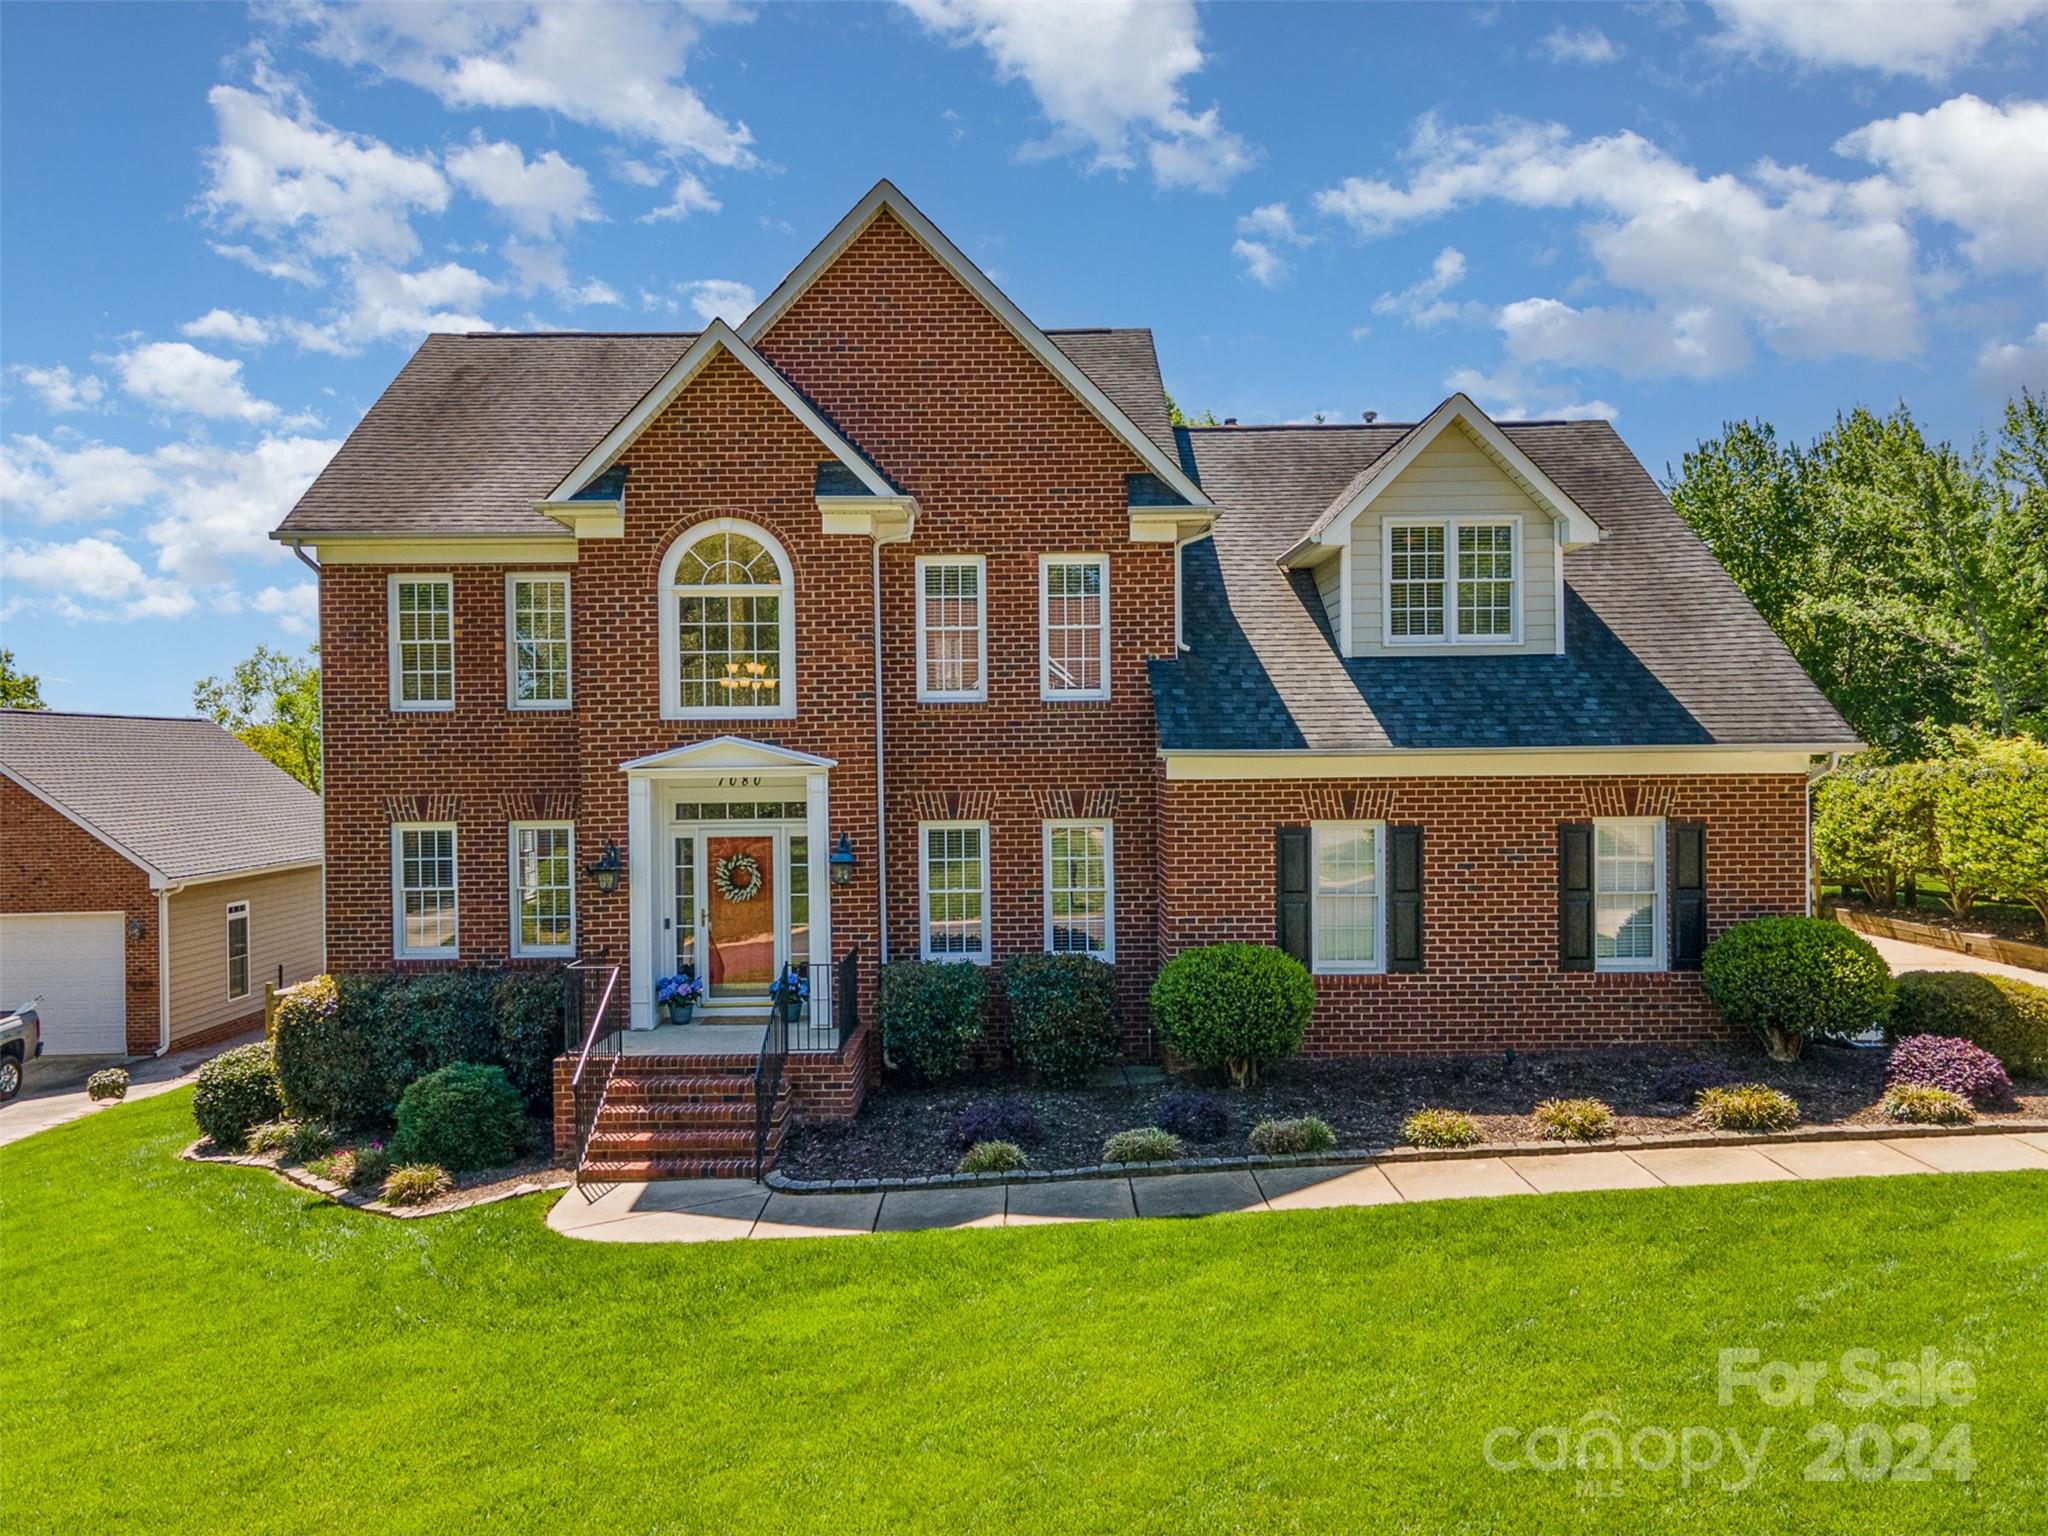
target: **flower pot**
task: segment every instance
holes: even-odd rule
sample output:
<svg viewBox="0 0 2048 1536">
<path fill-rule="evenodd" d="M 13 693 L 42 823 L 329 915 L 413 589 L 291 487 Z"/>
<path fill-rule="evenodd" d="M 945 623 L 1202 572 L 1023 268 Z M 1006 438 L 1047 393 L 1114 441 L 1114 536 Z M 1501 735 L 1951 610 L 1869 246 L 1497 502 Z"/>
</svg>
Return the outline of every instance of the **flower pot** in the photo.
<svg viewBox="0 0 2048 1536">
<path fill-rule="evenodd" d="M 793 1024 L 800 1021 L 803 1007 L 803 998 L 796 996 L 789 996 L 779 1000 L 778 1005 L 785 1023 Z"/>
<path fill-rule="evenodd" d="M 666 1003 L 668 1020 L 671 1024 L 682 1025 L 689 1023 L 693 1015 L 695 1003 L 695 999 L 673 999 Z"/>
</svg>

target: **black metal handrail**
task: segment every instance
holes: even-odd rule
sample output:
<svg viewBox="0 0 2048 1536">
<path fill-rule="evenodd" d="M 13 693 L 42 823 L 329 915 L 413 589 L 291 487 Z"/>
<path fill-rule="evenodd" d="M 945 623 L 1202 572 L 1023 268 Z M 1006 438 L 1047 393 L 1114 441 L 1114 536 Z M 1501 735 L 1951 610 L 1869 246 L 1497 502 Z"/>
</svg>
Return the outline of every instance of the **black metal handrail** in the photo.
<svg viewBox="0 0 2048 1536">
<path fill-rule="evenodd" d="M 857 1028 L 859 1015 L 858 993 L 860 948 L 856 944 L 837 963 L 833 997 L 838 1037 L 837 1045 L 841 1050 Z"/>
<path fill-rule="evenodd" d="M 577 1183 L 582 1183 L 582 1169 L 620 1053 L 622 1023 L 611 1012 L 621 968 L 618 964 L 599 959 L 571 961 L 564 968 L 564 998 L 565 1053 L 575 1053 L 576 1061 L 569 1086 L 575 1129 L 575 1163 Z M 588 995 L 588 976 L 601 971 L 606 975 L 597 1006 L 586 1031 L 582 1026 Z"/>
<path fill-rule="evenodd" d="M 790 1006 L 785 1000 L 786 990 L 796 985 L 798 968 L 787 964 L 771 998 L 770 1011 L 756 1065 L 754 1086 L 755 1108 L 755 1134 L 753 1176 L 758 1182 L 764 1175 L 768 1140 L 789 1050 L 789 1015 L 798 1011 L 798 1006 Z M 799 1007 L 808 1007 L 808 996 Z"/>
</svg>

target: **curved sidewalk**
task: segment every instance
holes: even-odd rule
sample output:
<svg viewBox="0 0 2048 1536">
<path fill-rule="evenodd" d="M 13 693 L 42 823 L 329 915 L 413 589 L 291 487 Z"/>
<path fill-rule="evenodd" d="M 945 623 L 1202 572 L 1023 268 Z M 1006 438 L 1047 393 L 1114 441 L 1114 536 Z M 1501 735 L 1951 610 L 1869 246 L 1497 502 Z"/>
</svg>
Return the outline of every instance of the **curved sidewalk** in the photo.
<svg viewBox="0 0 2048 1536">
<path fill-rule="evenodd" d="M 549 1211 L 548 1226 L 569 1237 L 608 1242 L 702 1242 L 734 1239 L 843 1236 L 863 1233 L 1388 1204 L 1445 1199 L 1671 1186 L 1983 1171 L 2048 1170 L 2048 1132 L 2020 1132 L 1864 1140 L 1499 1155 L 1339 1166 L 1268 1168 L 855 1194 L 789 1194 L 743 1180 L 690 1180 L 612 1186 L 593 1202 L 571 1189 Z"/>
</svg>

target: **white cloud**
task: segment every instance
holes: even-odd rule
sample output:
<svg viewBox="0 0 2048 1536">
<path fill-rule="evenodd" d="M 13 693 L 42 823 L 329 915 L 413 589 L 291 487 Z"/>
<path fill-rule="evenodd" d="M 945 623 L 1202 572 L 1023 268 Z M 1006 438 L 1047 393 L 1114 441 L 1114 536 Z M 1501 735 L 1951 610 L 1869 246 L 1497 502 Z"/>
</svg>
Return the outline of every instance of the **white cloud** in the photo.
<svg viewBox="0 0 2048 1536">
<path fill-rule="evenodd" d="M 714 318 L 721 318 L 731 325 L 737 326 L 758 303 L 756 292 L 748 284 L 728 279 L 705 279 L 679 285 L 679 289 L 701 322 L 708 325 Z"/>
<path fill-rule="evenodd" d="M 901 0 L 928 30 L 953 42 L 979 44 L 994 63 L 999 80 L 1024 82 L 1053 128 L 1048 141 L 1025 148 L 1031 157 L 1087 151 L 1094 169 L 1132 170 L 1143 160 L 1160 186 L 1219 192 L 1252 165 L 1256 155 L 1241 137 L 1223 127 L 1219 109 L 1190 110 L 1184 82 L 1206 64 L 1192 0 Z"/>
<path fill-rule="evenodd" d="M 1284 279 L 1290 269 L 1286 258 L 1268 242 L 1240 238 L 1233 242 L 1232 253 L 1245 264 L 1246 276 L 1265 287 L 1274 288 Z"/>
<path fill-rule="evenodd" d="M 2036 325 L 2031 334 L 2013 342 L 1994 342 L 1982 348 L 1973 371 L 1973 381 L 1980 389 L 2001 397 L 2016 396 L 2024 387 L 2039 393 L 2048 393 L 2048 321 Z"/>
<path fill-rule="evenodd" d="M 456 184 L 491 206 L 516 228 L 537 239 L 549 239 L 576 223 L 600 219 L 588 175 L 556 151 L 547 150 L 529 162 L 517 145 L 507 142 L 485 142 L 479 134 L 471 144 L 452 151 L 445 158 L 446 171 Z"/>
<path fill-rule="evenodd" d="M 1468 269 L 1464 254 L 1454 247 L 1445 246 L 1433 261 L 1429 274 L 1402 291 L 1382 293 L 1371 307 L 1376 314 L 1401 316 L 1411 324 L 1427 329 L 1461 317 L 1483 312 L 1483 306 L 1462 305 L 1445 299 L 1444 294 L 1464 279 Z"/>
<path fill-rule="evenodd" d="M 1533 298 L 1505 305 L 1495 317 L 1510 358 L 1518 363 L 1607 368 L 1627 376 L 1674 375 L 1705 379 L 1730 373 L 1750 361 L 1751 347 L 1738 318 L 1708 305 L 1668 309 L 1594 306 L 1580 309 L 1553 298 Z"/>
<path fill-rule="evenodd" d="M 465 265 L 451 262 L 411 272 L 369 263 L 350 269 L 346 303 L 317 324 L 300 321 L 286 322 L 284 329 L 302 349 L 336 355 L 351 355 L 375 341 L 413 342 L 430 333 L 486 331 L 496 329 L 480 312 L 486 301 L 500 291 L 500 285 Z M 551 270 L 547 258 L 553 247 L 536 252 L 530 269 L 545 274 Z M 517 264 L 516 242 L 506 250 Z"/>
<path fill-rule="evenodd" d="M 613 179 L 626 184 L 647 188 L 659 186 L 664 178 L 662 169 L 648 162 L 614 153 L 608 156 L 608 163 Z"/>
<path fill-rule="evenodd" d="M 1237 231 L 1242 235 L 1273 239 L 1291 243 L 1306 243 L 1313 238 L 1300 231 L 1286 202 L 1282 201 L 1257 207 L 1237 220 Z"/>
<path fill-rule="evenodd" d="M 279 415 L 278 406 L 251 396 L 241 378 L 242 362 L 210 354 L 185 342 L 159 342 L 140 345 L 118 355 L 112 361 L 124 392 L 154 407 L 217 419 L 264 422 Z"/>
<path fill-rule="evenodd" d="M 1298 228 L 1287 202 L 1282 201 L 1259 206 L 1238 219 L 1236 227 L 1239 237 L 1233 244 L 1233 254 L 1245 263 L 1247 277 L 1266 287 L 1275 287 L 1291 272 L 1291 266 L 1283 248 L 1313 243 L 1315 237 Z"/>
<path fill-rule="evenodd" d="M 1538 49 L 1553 62 L 1592 65 L 1611 63 L 1620 58 L 1622 50 L 1598 27 L 1590 27 L 1574 30 L 1558 27 L 1539 40 Z"/>
<path fill-rule="evenodd" d="M 318 287 L 323 279 L 310 263 L 296 258 L 259 253 L 246 244 L 215 242 L 210 244 L 215 253 L 267 276 L 311 287 Z"/>
<path fill-rule="evenodd" d="M 697 176 L 686 170 L 677 174 L 675 187 L 668 203 L 642 216 L 640 222 L 648 222 L 683 219 L 695 212 L 718 212 L 722 205 Z"/>
<path fill-rule="evenodd" d="M 1599 398 L 1584 400 L 1548 392 L 1511 367 L 1488 374 L 1471 368 L 1456 370 L 1444 380 L 1446 388 L 1470 395 L 1489 415 L 1498 420 L 1616 420 L 1620 414 L 1614 406 Z"/>
<path fill-rule="evenodd" d="M 1858 68 L 1939 80 L 1975 59 L 2000 35 L 2025 27 L 2048 10 L 2048 0 L 1946 0 L 1942 3 L 1923 3 L 1919 0 L 1801 0 L 1712 0 L 1725 30 L 1709 40 L 1715 47 L 1756 57 L 1778 56 L 1806 66 Z"/>
<path fill-rule="evenodd" d="M 216 307 L 197 319 L 180 326 L 181 334 L 197 340 L 216 340 L 244 346 L 261 347 L 271 339 L 269 330 L 263 321 L 253 316 Z"/>
<path fill-rule="evenodd" d="M 313 30 L 317 51 L 429 90 L 451 109 L 538 109 L 725 168 L 744 169 L 756 163 L 749 129 L 714 112 L 682 77 L 691 52 L 706 25 L 749 21 L 752 14 L 739 5 L 715 3 L 679 6 L 600 3 L 477 5 L 422 0 L 418 3 L 340 7 L 301 3 L 290 13 Z"/>
<path fill-rule="evenodd" d="M 98 405 L 105 395 L 105 384 L 93 374 L 75 375 L 63 364 L 45 368 L 28 365 L 16 365 L 8 370 L 11 375 L 32 390 L 39 398 L 47 411 L 60 414 L 83 411 Z"/>
<path fill-rule="evenodd" d="M 136 560 L 116 544 L 102 537 L 86 537 L 63 543 L 16 543 L 0 548 L 0 565 L 9 588 L 27 587 L 42 595 L 34 600 L 10 591 L 0 611 L 12 615 L 32 608 L 68 620 L 123 620 L 179 617 L 193 610 L 196 601 L 181 582 L 148 576 Z"/>
<path fill-rule="evenodd" d="M 1907 207 L 1962 230 L 1964 254 L 1984 271 L 2041 271 L 2048 248 L 2048 101 L 2015 101 L 2001 108 L 1966 93 L 1925 112 L 1875 121 L 1839 140 L 1835 151 L 1882 166 Z"/>
<path fill-rule="evenodd" d="M 259 590 L 251 600 L 251 605 L 257 612 L 275 617 L 284 632 L 301 637 L 313 637 L 318 633 L 318 585 L 312 582 L 300 582 L 288 588 L 267 586 Z"/>
</svg>

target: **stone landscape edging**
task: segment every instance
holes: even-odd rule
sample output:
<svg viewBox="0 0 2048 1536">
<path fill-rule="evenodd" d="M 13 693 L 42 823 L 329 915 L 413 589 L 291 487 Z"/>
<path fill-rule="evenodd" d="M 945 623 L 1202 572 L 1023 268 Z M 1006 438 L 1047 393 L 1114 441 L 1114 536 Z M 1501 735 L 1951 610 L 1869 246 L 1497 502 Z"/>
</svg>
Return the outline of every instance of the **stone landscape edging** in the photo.
<svg viewBox="0 0 2048 1536">
<path fill-rule="evenodd" d="M 1805 1127 L 1783 1132 L 1681 1132 L 1648 1136 L 1622 1135 L 1589 1142 L 1540 1140 L 1482 1143 L 1460 1148 L 1374 1147 L 1288 1155 L 1244 1154 L 1144 1163 L 1087 1165 L 1074 1168 L 975 1174 L 955 1173 L 859 1179 L 801 1180 L 771 1169 L 762 1182 L 777 1192 L 794 1196 L 1040 1184 L 1084 1180 L 1311 1166 L 1370 1166 L 1378 1164 L 1462 1160 L 1508 1155 L 1631 1151 L 1714 1146 L 1761 1146 L 1824 1142 L 1909 1139 L 1924 1137 L 2048 1132 L 2048 1118 L 2014 1118 L 1962 1125 L 1862 1124 Z"/>
<path fill-rule="evenodd" d="M 267 1170 L 295 1186 L 320 1194 L 338 1204 L 393 1219 L 408 1220 L 449 1214 L 567 1186 L 566 1182 L 524 1182 L 507 1189 L 480 1190 L 465 1199 L 463 1190 L 454 1190 L 434 1204 L 417 1206 L 393 1206 L 376 1197 L 323 1178 L 303 1167 L 290 1167 L 255 1155 L 215 1153 L 201 1156 L 200 1149 L 210 1144 L 204 1137 L 185 1148 L 180 1159 L 203 1166 L 224 1165 Z M 546 1176 L 563 1175 L 566 1180 L 566 1170 L 549 1169 Z"/>
</svg>

